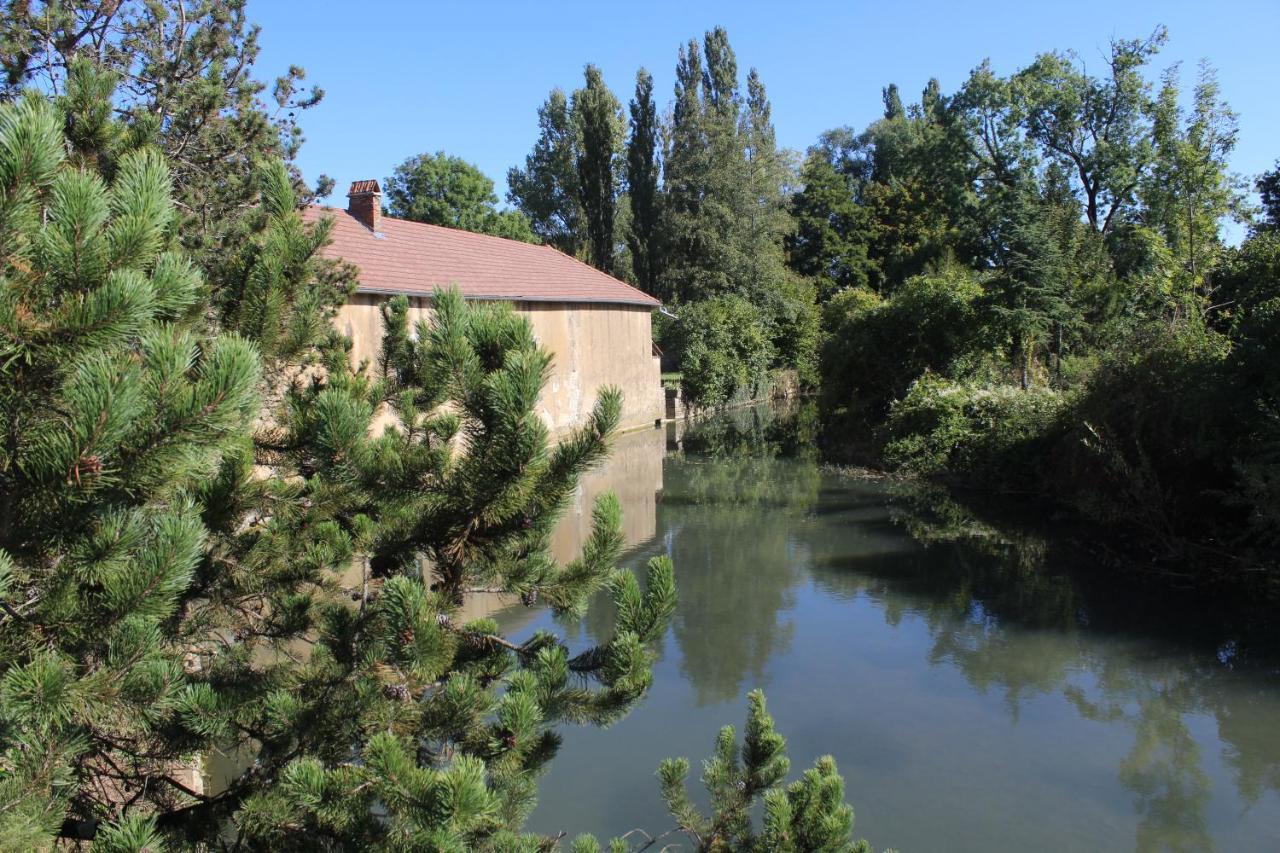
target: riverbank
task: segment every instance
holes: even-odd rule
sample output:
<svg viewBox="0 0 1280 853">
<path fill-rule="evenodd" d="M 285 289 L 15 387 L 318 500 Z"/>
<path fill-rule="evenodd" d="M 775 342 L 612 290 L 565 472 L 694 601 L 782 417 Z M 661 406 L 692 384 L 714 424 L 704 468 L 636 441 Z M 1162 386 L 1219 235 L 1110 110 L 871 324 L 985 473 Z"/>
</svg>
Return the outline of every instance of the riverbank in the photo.
<svg viewBox="0 0 1280 853">
<path fill-rule="evenodd" d="M 1046 404 L 1021 391 L 1010 391 L 1017 405 L 1005 405 L 996 393 L 976 402 L 960 393 L 915 392 L 915 398 L 885 421 L 875 422 L 848 414 L 824 415 L 820 442 L 825 457 L 837 466 L 854 468 L 870 475 L 941 488 L 962 502 L 996 514 L 1034 512 L 1044 523 L 1066 523 L 1084 532 L 1082 542 L 1115 571 L 1162 576 L 1167 582 L 1247 597 L 1280 598 L 1280 564 L 1249 524 L 1252 508 L 1222 471 L 1201 471 L 1194 479 L 1178 474 L 1193 462 L 1173 450 L 1154 457 L 1140 445 L 1125 447 L 1119 435 L 1090 423 L 1085 405 L 1068 397 Z"/>
</svg>

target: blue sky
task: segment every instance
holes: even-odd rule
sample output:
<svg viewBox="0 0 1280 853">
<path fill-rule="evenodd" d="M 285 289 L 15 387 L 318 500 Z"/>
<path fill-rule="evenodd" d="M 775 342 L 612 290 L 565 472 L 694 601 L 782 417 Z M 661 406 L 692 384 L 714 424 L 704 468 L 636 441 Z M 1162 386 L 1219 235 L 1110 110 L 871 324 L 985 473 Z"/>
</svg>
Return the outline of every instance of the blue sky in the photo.
<svg viewBox="0 0 1280 853">
<path fill-rule="evenodd" d="M 661 105 L 669 104 L 678 45 L 718 24 L 727 28 L 742 71 L 757 66 L 768 89 L 781 146 L 803 150 L 825 129 L 846 124 L 860 127 L 879 116 L 881 86 L 894 81 L 913 99 L 931 75 L 938 77 L 945 92 L 954 91 L 979 61 L 989 57 L 998 73 L 1009 73 L 1048 49 L 1074 49 L 1098 68 L 1110 38 L 1144 37 L 1160 22 L 1170 29 L 1170 42 L 1157 60 L 1157 69 L 1181 61 L 1188 86 L 1201 58 L 1217 67 L 1224 95 L 1240 116 L 1240 136 L 1232 168 L 1251 177 L 1280 159 L 1280 43 L 1280 2 L 1146 2 L 1079 0 L 1073 3 L 991 0 L 976 4 L 948 2 L 638 2 L 412 2 L 393 0 L 302 4 L 285 0 L 250 0 L 249 16 L 263 27 L 259 75 L 272 77 L 293 63 L 328 92 L 323 103 L 302 117 L 307 139 L 298 162 L 309 181 L 324 172 L 338 180 L 332 203 L 344 204 L 345 188 L 354 179 L 386 177 L 405 157 L 441 149 L 475 163 L 494 180 L 501 198 L 508 167 L 522 163 L 536 137 L 536 109 L 554 85 L 569 90 L 580 84 L 583 64 L 595 62 L 624 105 L 632 94 L 635 70 L 643 65 L 653 73 Z"/>
</svg>

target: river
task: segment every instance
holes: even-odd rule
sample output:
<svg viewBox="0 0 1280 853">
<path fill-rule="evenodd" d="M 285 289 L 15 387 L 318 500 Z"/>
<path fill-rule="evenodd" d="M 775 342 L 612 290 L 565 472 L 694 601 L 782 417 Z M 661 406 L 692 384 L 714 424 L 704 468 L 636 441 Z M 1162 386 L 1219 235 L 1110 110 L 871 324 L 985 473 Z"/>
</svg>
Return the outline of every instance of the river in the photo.
<svg viewBox="0 0 1280 853">
<path fill-rule="evenodd" d="M 1280 850 L 1280 672 L 1268 614 L 1247 616 L 1207 605 L 1207 596 L 1125 581 L 1051 535 L 984 523 L 957 503 L 824 469 L 812 449 L 808 416 L 763 409 L 740 411 L 684 433 L 673 427 L 621 437 L 610 463 L 587 479 L 556 541 L 567 557 L 581 540 L 592 497 L 605 488 L 619 492 L 626 516 L 627 565 L 639 567 L 653 554 L 668 553 L 675 561 L 680 603 L 658 651 L 653 690 L 625 719 L 606 730 L 566 727 L 527 828 L 534 831 L 615 835 L 637 827 L 656 833 L 670 828 L 653 771 L 664 756 L 690 757 L 695 795 L 699 762 L 710 753 L 718 726 L 744 722 L 746 692 L 763 687 L 777 725 L 788 741 L 793 777 L 826 752 L 836 757 L 857 816 L 856 831 L 877 849 L 971 851 L 1010 850 Z M 516 641 L 543 627 L 562 633 L 576 646 L 607 638 L 611 619 L 605 600 L 580 623 L 559 623 L 544 610 L 506 607 L 499 620 Z"/>
</svg>

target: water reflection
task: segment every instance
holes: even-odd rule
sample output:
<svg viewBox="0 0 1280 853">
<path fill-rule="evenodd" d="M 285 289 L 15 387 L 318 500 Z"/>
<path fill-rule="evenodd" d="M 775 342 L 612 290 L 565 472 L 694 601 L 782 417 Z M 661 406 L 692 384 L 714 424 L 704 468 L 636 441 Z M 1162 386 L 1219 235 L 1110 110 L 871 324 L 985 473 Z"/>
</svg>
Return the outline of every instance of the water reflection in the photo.
<svg viewBox="0 0 1280 853">
<path fill-rule="evenodd" d="M 613 441 L 611 451 L 606 461 L 582 477 L 572 502 L 551 536 L 552 557 L 563 563 L 577 558 L 591 531 L 591 515 L 596 497 L 611 490 L 619 499 L 623 513 L 623 530 L 626 549 L 635 549 L 649 543 L 656 535 L 656 502 L 663 489 L 663 460 L 666 438 L 664 430 L 647 428 L 617 436 Z"/>
<path fill-rule="evenodd" d="M 533 829 L 611 832 L 667 826 L 650 777 L 658 756 L 698 748 L 716 723 L 732 719 L 747 690 L 763 685 L 799 766 L 821 751 L 833 752 L 848 776 L 860 828 L 876 845 L 916 849 L 1243 850 L 1280 848 L 1280 690 L 1271 618 L 1228 603 L 1215 612 L 1205 596 L 1174 591 L 1157 582 L 1129 582 L 1041 529 L 988 523 L 943 496 L 851 479 L 819 468 L 803 411 L 748 410 L 669 436 L 654 538 L 636 552 L 637 561 L 660 549 L 676 561 L 681 598 L 651 699 L 605 737 L 572 732 L 546 781 Z M 604 623 L 586 628 L 592 635 L 608 633 Z"/>
</svg>

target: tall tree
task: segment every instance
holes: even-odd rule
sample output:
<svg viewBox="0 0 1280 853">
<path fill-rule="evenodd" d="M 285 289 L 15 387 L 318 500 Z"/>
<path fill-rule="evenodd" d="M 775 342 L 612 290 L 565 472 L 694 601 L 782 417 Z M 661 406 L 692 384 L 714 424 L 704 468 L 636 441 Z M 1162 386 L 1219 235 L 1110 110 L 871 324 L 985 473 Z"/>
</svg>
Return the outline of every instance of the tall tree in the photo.
<svg viewBox="0 0 1280 853">
<path fill-rule="evenodd" d="M 508 173 L 508 200 L 527 216 L 537 237 L 570 255 L 576 256 L 585 245 L 585 240 L 577 164 L 577 130 L 571 114 L 569 100 L 561 89 L 553 90 L 538 111 L 539 137 L 523 168 L 511 168 Z"/>
<path fill-rule="evenodd" d="M 527 218 L 519 211 L 502 211 L 496 208 L 498 202 L 493 182 L 475 166 L 460 158 L 439 152 L 433 154 L 421 154 L 405 160 L 384 183 L 391 214 L 395 217 L 529 242 L 536 240 Z"/>
<path fill-rule="evenodd" d="M 643 67 L 637 72 L 635 97 L 630 102 L 630 132 L 626 148 L 627 188 L 631 214 L 627 238 L 636 280 L 640 288 L 651 294 L 663 296 L 658 287 L 660 256 L 659 238 L 659 176 L 658 143 L 661 130 L 653 97 L 653 78 Z"/>
<path fill-rule="evenodd" d="M 1240 207 L 1241 195 L 1228 170 L 1228 158 L 1235 146 L 1237 134 L 1236 116 L 1222 100 L 1214 71 L 1202 64 L 1189 113 L 1179 106 L 1178 68 L 1168 70 L 1153 109 L 1153 164 L 1138 190 L 1142 206 L 1141 219 L 1149 227 L 1159 230 L 1180 266 L 1186 290 L 1203 290 L 1206 276 L 1223 247 L 1220 225 L 1223 219 Z"/>
<path fill-rule="evenodd" d="M 576 154 L 580 206 L 584 215 L 588 254 L 591 264 L 602 270 L 612 271 L 614 258 L 614 225 L 616 212 L 615 167 L 622 141 L 623 129 L 620 104 L 604 82 L 598 66 L 588 64 L 584 70 L 585 86 L 574 93 L 571 110 L 578 132 L 579 145 Z"/>
<path fill-rule="evenodd" d="M 1050 202 L 1028 192 L 1023 192 L 1013 197 L 1006 209 L 999 261 L 1000 272 L 989 285 L 991 301 L 997 324 L 1007 337 L 1012 358 L 1020 386 L 1024 389 L 1031 387 L 1037 348 L 1049 343 L 1050 334 L 1060 340 L 1062 327 L 1069 317 L 1070 260 L 1054 227 L 1054 211 Z M 1055 355 L 1060 355 L 1060 346 L 1054 346 Z"/>
<path fill-rule="evenodd" d="M 1106 234 L 1130 213 L 1143 174 L 1152 161 L 1150 87 L 1141 73 L 1165 42 L 1168 34 L 1162 26 L 1146 39 L 1113 41 L 1107 60 L 1107 75 L 1099 77 L 1088 73 L 1074 54 L 1050 53 L 1040 55 L 1029 67 L 1018 72 L 1013 81 L 1028 136 L 1041 146 L 1045 159 L 1059 163 L 1072 178 L 1084 201 L 1084 215 L 1095 231 Z"/>
<path fill-rule="evenodd" d="M 254 76 L 259 50 L 259 29 L 248 22 L 245 0 L 130 0 L 103 3 L 95 0 L 29 0 L 5 4 L 0 11 L 0 62 L 6 74 L 2 93 L 11 100 L 25 86 L 35 86 L 47 95 L 62 94 L 74 60 L 87 59 L 118 77 L 113 105 L 151 135 L 168 160 L 183 224 L 180 232 L 183 245 L 201 260 L 207 253 L 223 260 L 222 249 L 236 243 L 239 214 L 257 199 L 256 169 L 260 160 L 280 157 L 290 164 L 304 138 L 296 120 L 299 113 L 316 105 L 324 95 L 319 88 L 303 89 L 304 70 L 293 65 L 269 86 Z M 208 268 L 216 273 L 220 265 L 214 261 Z"/>
<path fill-rule="evenodd" d="M 882 100 L 884 108 L 883 117 L 887 120 L 906 119 L 906 114 L 897 84 L 890 84 L 882 90 Z"/>
<path fill-rule="evenodd" d="M 1262 205 L 1262 212 L 1261 227 L 1266 230 L 1276 231 L 1280 229 L 1280 162 L 1273 169 L 1260 175 L 1255 183 L 1255 187 L 1259 193 Z"/>
<path fill-rule="evenodd" d="M 746 151 L 740 130 L 741 100 L 738 93 L 737 62 L 726 32 L 719 28 L 705 33 L 701 50 L 694 40 L 681 50 L 677 66 L 676 99 L 665 167 L 666 204 L 665 229 L 667 239 L 666 288 L 680 300 L 689 301 L 734 291 L 742 282 L 750 266 L 743 253 L 744 201 L 751 191 L 743 184 L 747 178 Z"/>
<path fill-rule="evenodd" d="M 792 215 L 796 222 L 795 231 L 788 239 L 788 264 L 799 274 L 817 278 L 820 297 L 826 299 L 842 288 L 868 286 L 874 274 L 868 255 L 870 236 L 867 208 L 858 203 L 848 179 L 839 171 L 825 152 L 815 147 L 807 158 L 800 177 L 802 189 L 792 197 Z"/>
</svg>

